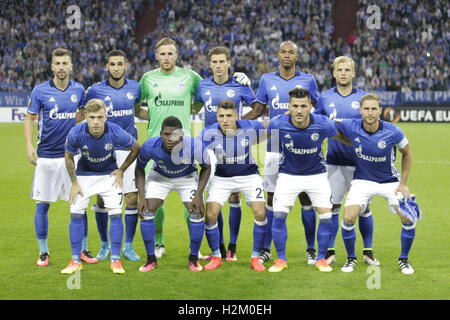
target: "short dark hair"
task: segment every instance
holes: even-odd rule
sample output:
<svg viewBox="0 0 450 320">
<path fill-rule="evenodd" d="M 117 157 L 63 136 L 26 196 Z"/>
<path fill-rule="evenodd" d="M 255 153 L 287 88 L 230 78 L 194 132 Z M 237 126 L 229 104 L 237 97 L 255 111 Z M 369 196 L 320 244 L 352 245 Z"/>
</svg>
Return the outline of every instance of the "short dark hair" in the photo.
<svg viewBox="0 0 450 320">
<path fill-rule="evenodd" d="M 57 48 L 52 51 L 52 61 L 54 57 L 69 56 L 71 59 L 71 52 L 68 50 L 64 48 Z"/>
<path fill-rule="evenodd" d="M 308 97 L 311 102 L 311 98 L 309 90 L 304 88 L 299 88 L 297 87 L 289 91 L 290 100 L 293 98 L 301 98 Z"/>
<path fill-rule="evenodd" d="M 212 48 L 208 53 L 208 60 L 211 60 L 211 56 L 214 55 L 224 54 L 226 57 L 227 61 L 229 61 L 231 60 L 230 49 L 229 49 L 226 47 L 220 46 L 219 46 Z"/>
<path fill-rule="evenodd" d="M 224 99 L 226 100 L 221 100 L 218 105 L 217 109 L 221 108 L 226 109 L 232 109 L 236 111 L 236 105 L 232 100 L 228 100 Z"/>
<path fill-rule="evenodd" d="M 158 41 L 155 46 L 155 51 L 157 51 L 159 47 L 163 46 L 164 45 L 174 45 L 174 46 L 177 52 L 178 51 L 177 44 L 173 39 L 169 38 L 165 37 L 167 38 L 163 38 Z"/>
<path fill-rule="evenodd" d="M 125 62 L 127 59 L 125 52 L 121 51 L 123 50 L 116 49 L 114 49 L 110 51 L 107 56 L 107 61 L 109 61 L 109 58 L 115 56 L 120 56 L 124 57 Z"/>
<path fill-rule="evenodd" d="M 167 127 L 173 127 L 177 129 L 182 129 L 182 125 L 181 121 L 177 118 L 173 116 L 168 116 L 170 117 L 165 118 L 163 122 L 161 127 L 161 131 L 162 131 Z"/>
</svg>

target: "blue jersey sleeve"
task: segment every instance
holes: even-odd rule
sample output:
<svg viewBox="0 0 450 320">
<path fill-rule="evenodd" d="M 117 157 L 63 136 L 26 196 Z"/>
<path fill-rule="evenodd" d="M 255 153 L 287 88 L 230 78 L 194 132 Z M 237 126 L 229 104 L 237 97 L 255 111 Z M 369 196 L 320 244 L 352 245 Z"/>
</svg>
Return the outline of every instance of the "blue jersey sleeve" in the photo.
<svg viewBox="0 0 450 320">
<path fill-rule="evenodd" d="M 209 155 L 206 151 L 207 149 L 200 139 L 196 138 L 193 139 L 194 145 L 194 158 L 198 163 L 203 164 L 201 163 L 210 164 L 210 160 Z"/>
<path fill-rule="evenodd" d="M 263 76 L 260 80 L 258 89 L 256 95 L 256 101 L 260 102 L 263 104 L 268 104 L 268 97 L 265 87 L 266 89 L 265 82 L 265 77 Z"/>
<path fill-rule="evenodd" d="M 337 132 L 336 126 L 335 122 L 327 118 L 325 118 L 326 120 L 326 128 L 327 134 L 326 132 L 327 137 L 332 137 L 336 136 Z"/>
<path fill-rule="evenodd" d="M 352 122 L 352 120 L 350 119 L 346 119 L 335 123 L 336 129 L 340 131 L 341 133 L 349 138 L 350 138 L 350 126 Z"/>
<path fill-rule="evenodd" d="M 323 101 L 324 100 L 322 96 L 323 95 L 320 95 L 317 100 L 317 103 L 315 107 L 314 113 L 319 114 L 326 115 L 324 108 Z"/>
<path fill-rule="evenodd" d="M 196 102 L 203 103 L 203 100 L 201 96 L 201 85 L 202 87 L 201 82 L 197 87 L 196 92 L 194 97 L 194 101 Z"/>
<path fill-rule="evenodd" d="M 75 155 L 79 153 L 79 146 L 77 140 L 76 127 L 75 127 L 70 130 L 66 139 L 65 147 L 65 151 L 67 152 Z"/>
<path fill-rule="evenodd" d="M 281 143 L 279 135 L 279 127 L 277 121 L 272 120 L 269 124 L 268 128 L 267 129 L 267 137 L 268 135 L 267 142 L 267 152 L 271 152 L 280 153 L 281 151 Z"/>
<path fill-rule="evenodd" d="M 27 112 L 34 114 L 38 114 L 40 113 L 41 105 L 39 90 L 40 89 L 35 87 L 32 91 L 31 93 L 29 105 L 27 109 Z"/>
<path fill-rule="evenodd" d="M 115 147 L 127 149 L 131 149 L 136 143 L 136 139 L 127 132 L 121 128 L 117 126 L 116 126 L 114 130 L 115 143 Z"/>
<path fill-rule="evenodd" d="M 314 76 L 312 74 L 311 78 L 312 76 L 310 87 L 310 96 L 312 101 L 317 101 L 319 96 L 319 92 L 317 82 Z"/>
<path fill-rule="evenodd" d="M 242 86 L 242 90 L 241 95 L 242 100 L 248 105 L 252 104 L 256 99 L 256 96 L 253 90 L 250 86 Z"/>
<path fill-rule="evenodd" d="M 394 125 L 393 124 L 394 128 L 393 133 L 392 140 L 395 145 L 399 144 L 403 140 L 405 139 L 405 136 L 402 130 L 398 127 Z"/>
<path fill-rule="evenodd" d="M 138 155 L 136 163 L 137 167 L 142 168 L 142 169 L 146 167 L 147 164 L 152 158 L 151 148 L 150 147 L 148 141 L 147 141 L 143 143 L 143 144 Z"/>
</svg>

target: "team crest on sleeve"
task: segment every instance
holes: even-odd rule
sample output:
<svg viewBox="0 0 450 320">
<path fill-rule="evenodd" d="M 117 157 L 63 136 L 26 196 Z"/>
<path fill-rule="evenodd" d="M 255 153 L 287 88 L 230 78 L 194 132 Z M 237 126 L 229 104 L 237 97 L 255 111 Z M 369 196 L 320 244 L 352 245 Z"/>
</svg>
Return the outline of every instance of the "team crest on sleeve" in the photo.
<svg viewBox="0 0 450 320">
<path fill-rule="evenodd" d="M 351 107 L 354 109 L 358 109 L 360 106 L 360 105 L 359 101 L 354 101 L 351 103 Z"/>
<path fill-rule="evenodd" d="M 110 150 L 113 148 L 113 145 L 109 143 L 107 143 L 106 145 L 105 143 L 105 147 L 104 145 L 105 150 L 109 151 Z"/>
<path fill-rule="evenodd" d="M 231 98 L 235 96 L 235 91 L 230 89 L 231 90 L 227 90 L 227 96 Z"/>
<path fill-rule="evenodd" d="M 316 141 L 318 140 L 320 136 L 319 133 L 312 133 L 310 137 L 312 141 Z"/>
<path fill-rule="evenodd" d="M 380 140 L 377 145 L 379 149 L 384 149 L 386 146 L 386 142 L 382 140 Z"/>
<path fill-rule="evenodd" d="M 76 94 L 72 94 L 71 97 L 71 101 L 74 103 L 76 103 L 78 99 Z"/>
</svg>

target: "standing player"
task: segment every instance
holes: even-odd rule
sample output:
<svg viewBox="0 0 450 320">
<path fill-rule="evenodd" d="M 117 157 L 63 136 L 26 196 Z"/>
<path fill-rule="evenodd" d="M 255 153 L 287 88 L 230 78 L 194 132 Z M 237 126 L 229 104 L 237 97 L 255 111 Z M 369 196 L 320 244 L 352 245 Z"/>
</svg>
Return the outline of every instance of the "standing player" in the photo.
<svg viewBox="0 0 450 320">
<path fill-rule="evenodd" d="M 144 74 L 140 80 L 141 90 L 141 101 L 146 103 L 148 107 L 148 137 L 154 137 L 160 134 L 162 121 L 169 116 L 175 116 L 180 120 L 185 134 L 191 136 L 191 112 L 197 113 L 201 108 L 203 104 L 192 101 L 199 83 L 202 79 L 196 72 L 176 66 L 176 61 L 178 57 L 177 47 L 175 41 L 169 38 L 163 38 L 156 43 L 156 59 L 159 64 L 159 68 L 150 71 Z M 163 233 L 164 211 L 162 206 L 157 212 L 155 218 L 155 243 L 156 245 L 155 254 L 158 259 L 165 253 Z M 239 82 L 245 84 L 249 84 L 248 78 L 242 74 L 235 74 Z M 185 215 L 186 221 L 189 221 L 189 212 L 185 209 Z"/>
<path fill-rule="evenodd" d="M 280 116 L 272 120 L 268 129 L 268 134 L 270 138 L 269 150 L 273 152 L 280 152 L 282 158 L 274 195 L 274 216 L 272 228 L 273 241 L 279 257 L 268 271 L 273 272 L 279 272 L 287 268 L 286 246 L 287 234 L 286 218 L 294 203 L 297 196 L 302 192 L 306 192 L 317 212 L 320 221 L 317 233 L 318 251 L 316 266 L 321 272 L 329 272 L 333 269 L 328 265 L 325 259 L 331 230 L 331 192 L 326 172 L 322 150 L 322 145 L 324 140 L 331 137 L 340 138 L 341 136 L 337 131 L 333 122 L 323 115 L 311 114 L 312 105 L 308 90 L 296 88 L 289 92 L 290 97 L 289 108 L 290 114 Z M 278 142 L 278 146 L 273 144 Z"/>
<path fill-rule="evenodd" d="M 324 92 L 319 96 L 315 112 L 321 114 L 328 116 L 331 120 L 338 121 L 343 119 L 362 118 L 359 109 L 359 102 L 366 92 L 354 87 L 352 82 L 355 75 L 355 62 L 350 57 L 340 56 L 335 59 L 333 63 L 333 75 L 336 80 L 336 87 L 330 89 Z M 327 171 L 332 193 L 332 232 L 327 253 L 327 262 L 330 264 L 335 261 L 335 250 L 334 248 L 335 240 L 339 227 L 339 211 L 346 192 L 349 190 L 351 181 L 355 171 L 354 153 L 352 148 L 333 140 L 328 140 L 327 163 Z M 363 239 L 364 245 L 363 257 L 365 262 L 372 265 L 379 265 L 379 261 L 374 258 L 372 250 L 373 230 L 373 218 L 369 205 L 364 211 L 359 214 L 359 227 Z"/>
<path fill-rule="evenodd" d="M 383 196 L 388 202 L 393 213 L 398 213 L 403 226 L 401 234 L 401 254 L 398 261 L 401 271 L 405 274 L 411 274 L 415 271 L 407 259 L 415 236 L 415 221 L 402 215 L 399 209 L 399 202 L 397 198 L 397 193 L 401 193 L 403 197 L 410 198 L 411 196 L 407 186 L 407 182 L 412 163 L 412 155 L 408 141 L 404 134 L 397 126 L 379 119 L 382 111 L 380 104 L 380 98 L 374 94 L 368 94 L 362 97 L 359 109 L 363 119 L 344 120 L 336 127 L 349 138 L 354 149 L 356 169 L 345 203 L 345 212 L 342 224 L 342 234 L 348 258 L 341 270 L 345 272 L 352 272 L 356 266 L 356 257 L 355 250 L 356 234 L 354 230 L 356 218 L 372 197 L 378 195 Z M 396 152 L 397 147 L 402 154 L 401 169 L 401 176 L 395 166 Z"/>
<path fill-rule="evenodd" d="M 82 269 L 80 257 L 82 237 L 82 221 L 91 196 L 96 195 L 101 196 L 108 211 L 111 221 L 110 231 L 111 247 L 111 268 L 114 273 L 124 273 L 120 258 L 120 253 L 123 235 L 122 210 L 122 190 L 123 174 L 136 158 L 140 148 L 134 137 L 129 134 L 116 124 L 107 122 L 106 106 L 101 99 L 92 99 L 86 104 L 85 109 L 86 122 L 75 127 L 68 133 L 65 151 L 65 161 L 68 174 L 72 183 L 69 196 L 71 217 L 69 229 L 72 252 L 72 259 L 68 265 L 61 273 L 70 274 Z M 118 169 L 115 153 L 116 149 L 127 149 L 131 151 L 121 166 Z M 82 152 L 75 171 L 74 155 Z"/>
<path fill-rule="evenodd" d="M 76 118 L 82 120 L 82 114 L 76 111 L 84 105 L 84 89 L 82 85 L 69 79 L 72 68 L 71 54 L 67 49 L 59 48 L 52 52 L 51 69 L 53 73 L 53 79 L 38 85 L 31 91 L 31 99 L 24 124 L 24 130 L 27 158 L 30 163 L 36 165 L 31 194 L 31 198 L 36 201 L 36 209 L 34 219 L 35 229 L 40 251 L 39 258 L 36 263 L 39 266 L 47 266 L 49 262 L 49 250 L 47 241 L 48 235 L 48 213 L 50 202 L 56 202 L 58 198 L 67 201 L 70 187 L 70 180 L 65 169 L 64 160 L 64 145 L 68 132 L 76 123 Z M 37 152 L 33 145 L 34 121 L 38 119 L 38 135 Z"/>
<path fill-rule="evenodd" d="M 226 99 L 233 101 L 237 107 L 238 119 L 248 119 L 252 120 L 254 113 L 250 112 L 242 117 L 243 105 L 253 105 L 256 97 L 251 87 L 247 85 L 240 84 L 235 78 L 229 75 L 229 69 L 231 66 L 230 50 L 225 47 L 214 47 L 209 51 L 208 56 L 213 76 L 202 80 L 199 84 L 196 92 L 195 101 L 200 103 L 204 106 L 205 116 L 205 127 L 209 126 L 217 122 L 216 113 L 219 102 Z M 227 261 L 236 261 L 236 245 L 239 232 L 242 213 L 239 193 L 232 193 L 229 200 L 230 208 L 229 217 L 230 239 L 227 253 L 224 245 L 223 230 L 223 221 L 222 212 L 218 217 L 218 223 L 220 234 L 220 250 L 223 258 L 226 257 Z M 210 256 L 204 258 L 210 258 Z"/>
<path fill-rule="evenodd" d="M 261 132 L 265 132 L 263 123 L 255 120 L 238 120 L 238 114 L 234 102 L 229 100 L 223 100 L 218 104 L 217 115 L 218 122 L 204 129 L 200 135 L 203 142 L 208 148 L 213 151 L 217 159 L 217 163 L 214 177 L 212 177 L 208 190 L 205 231 L 207 240 L 212 251 L 211 261 L 204 267 L 207 271 L 218 268 L 222 263 L 221 254 L 219 248 L 219 234 L 217 218 L 224 203 L 232 193 L 239 192 L 243 193 L 254 214 L 253 247 L 251 258 L 251 267 L 258 272 L 266 269 L 259 260 L 259 251 L 264 239 L 267 222 L 265 211 L 264 191 L 256 162 L 251 153 L 251 147 L 263 138 Z"/>
<path fill-rule="evenodd" d="M 278 71 L 262 75 L 257 93 L 257 102 L 262 106 L 256 106 L 255 110 L 261 111 L 264 110 L 264 106 L 268 106 L 270 119 L 283 114 L 288 111 L 289 101 L 289 91 L 295 88 L 306 88 L 310 93 L 311 100 L 315 105 L 319 93 L 316 81 L 313 75 L 304 73 L 296 69 L 296 62 L 298 59 L 298 49 L 296 44 L 291 41 L 285 41 L 280 44 L 278 53 L 279 67 Z M 273 216 L 273 197 L 277 176 L 279 159 L 276 157 L 277 153 L 273 153 L 268 150 L 265 157 L 264 174 L 264 188 L 267 192 L 267 205 L 266 209 L 268 220 L 268 230 L 261 254 L 261 260 L 264 262 L 270 258 L 270 246 L 272 241 L 271 228 Z M 314 265 L 316 256 L 315 245 L 316 216 L 310 201 L 305 193 L 301 193 L 299 199 L 302 206 L 302 220 L 305 230 L 305 235 L 307 244 L 306 257 L 309 264 Z"/>
<path fill-rule="evenodd" d="M 198 261 L 198 255 L 204 232 L 204 215 L 203 192 L 211 172 L 211 168 L 207 154 L 203 158 L 203 146 L 200 140 L 184 136 L 182 132 L 182 123 L 175 117 L 168 117 L 163 122 L 160 137 L 149 138 L 143 145 L 138 157 L 136 169 L 136 182 L 139 192 L 139 212 L 143 220 L 141 224 L 141 231 L 147 253 L 147 261 L 138 271 L 145 272 L 154 270 L 157 266 L 157 261 L 154 250 L 154 218 L 157 210 L 163 203 L 169 193 L 174 189 L 178 192 L 189 214 L 190 253 L 188 264 L 191 271 L 196 272 L 202 271 L 202 267 Z M 155 168 L 146 178 L 144 169 L 150 160 L 154 160 Z M 196 160 L 201 166 L 200 176 L 197 173 Z"/>
<path fill-rule="evenodd" d="M 108 53 L 107 60 L 107 66 L 109 75 L 108 79 L 93 85 L 87 91 L 87 95 L 86 100 L 97 99 L 103 100 L 107 108 L 108 121 L 113 122 L 117 124 L 131 135 L 137 140 L 138 136 L 135 124 L 135 115 L 139 117 L 140 109 L 140 87 L 138 82 L 125 78 L 128 63 L 125 53 L 120 50 L 113 50 Z M 122 190 L 124 195 L 126 205 L 125 212 L 125 223 L 126 237 L 124 245 L 123 255 L 129 259 L 134 261 L 139 260 L 139 256 L 135 252 L 132 247 L 132 243 L 134 238 L 138 218 L 137 207 L 137 191 L 134 179 L 134 172 L 135 162 L 125 171 Z M 108 257 L 110 250 L 108 244 L 108 214 L 101 197 L 98 196 L 95 208 L 95 214 L 97 222 L 97 226 L 102 243 L 97 258 L 102 260 Z M 117 163 L 120 167 L 128 155 L 130 151 L 118 148 L 116 151 Z"/>
</svg>

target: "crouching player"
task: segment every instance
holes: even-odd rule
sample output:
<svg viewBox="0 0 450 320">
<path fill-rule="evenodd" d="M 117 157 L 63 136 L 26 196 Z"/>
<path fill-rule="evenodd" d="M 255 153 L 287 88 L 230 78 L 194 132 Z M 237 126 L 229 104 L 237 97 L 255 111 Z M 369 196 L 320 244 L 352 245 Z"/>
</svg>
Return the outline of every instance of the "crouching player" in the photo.
<svg viewBox="0 0 450 320">
<path fill-rule="evenodd" d="M 142 220 L 140 226 L 142 236 L 147 253 L 147 262 L 139 268 L 139 272 L 148 272 L 154 270 L 157 266 L 157 262 L 154 245 L 155 241 L 155 228 L 154 219 L 157 211 L 163 204 L 169 193 L 173 190 L 178 192 L 189 214 L 190 253 L 188 261 L 189 269 L 194 272 L 202 272 L 202 267 L 198 261 L 198 254 L 204 233 L 204 214 L 203 192 L 208 181 L 211 171 L 208 154 L 203 152 L 203 146 L 200 140 L 183 135 L 182 124 L 178 118 L 170 116 L 163 120 L 160 137 L 149 138 L 143 145 L 138 157 L 135 171 L 136 181 L 139 196 L 138 205 L 138 211 Z M 150 160 L 154 160 L 154 169 L 145 178 L 145 167 Z M 198 177 L 195 160 L 199 163 L 201 169 Z"/>
<path fill-rule="evenodd" d="M 112 253 L 111 258 L 111 268 L 114 273 L 125 273 L 120 261 L 120 253 L 123 235 L 122 210 L 122 184 L 124 171 L 131 165 L 138 155 L 140 147 L 136 140 L 119 126 L 113 123 L 107 122 L 106 106 L 102 100 L 92 98 L 85 107 L 86 122 L 71 129 L 68 135 L 65 148 L 65 159 L 66 167 L 72 183 L 69 197 L 71 217 L 69 229 L 72 252 L 72 260 L 66 268 L 60 271 L 64 274 L 71 274 L 83 268 L 80 259 L 83 231 L 83 218 L 91 196 L 97 195 L 102 197 L 110 217 L 110 237 Z M 115 149 L 130 150 L 129 154 L 122 165 L 118 168 L 115 155 Z M 78 161 L 76 170 L 73 156 L 81 152 L 81 157 Z"/>
<path fill-rule="evenodd" d="M 411 274 L 415 271 L 407 259 L 415 236 L 415 223 L 419 217 L 405 215 L 399 208 L 399 201 L 396 196 L 397 192 L 409 199 L 411 195 L 407 186 L 407 182 L 412 163 L 412 156 L 408 141 L 403 133 L 397 126 L 379 119 L 382 111 L 380 104 L 380 98 L 374 94 L 367 94 L 361 98 L 360 109 L 362 119 L 343 120 L 337 127 L 352 143 L 355 153 L 356 169 L 346 201 L 344 220 L 342 224 L 342 235 L 347 252 L 348 258 L 341 270 L 345 272 L 352 272 L 356 266 L 356 257 L 355 250 L 356 234 L 354 230 L 356 218 L 372 197 L 376 195 L 383 196 L 388 202 L 393 213 L 397 213 L 400 217 L 403 228 L 401 234 L 401 254 L 398 261 L 399 266 L 403 274 Z M 401 174 L 395 168 L 396 148 L 402 153 Z"/>
<path fill-rule="evenodd" d="M 238 120 L 238 115 L 235 103 L 230 100 L 222 100 L 218 105 L 216 116 L 219 122 L 206 127 L 200 134 L 202 140 L 209 150 L 214 152 L 217 162 L 214 175 L 211 180 L 208 190 L 205 231 L 207 240 L 212 251 L 211 260 L 205 267 L 206 270 L 212 270 L 217 268 L 222 264 L 219 243 L 219 232 L 217 219 L 223 205 L 229 198 L 232 193 L 243 193 L 254 214 L 253 247 L 251 258 L 251 267 L 258 272 L 266 269 L 259 260 L 259 252 L 263 245 L 267 221 L 265 211 L 265 203 L 262 179 L 259 174 L 257 164 L 251 153 L 251 146 L 257 144 L 265 137 L 264 124 L 255 120 Z"/>
</svg>

